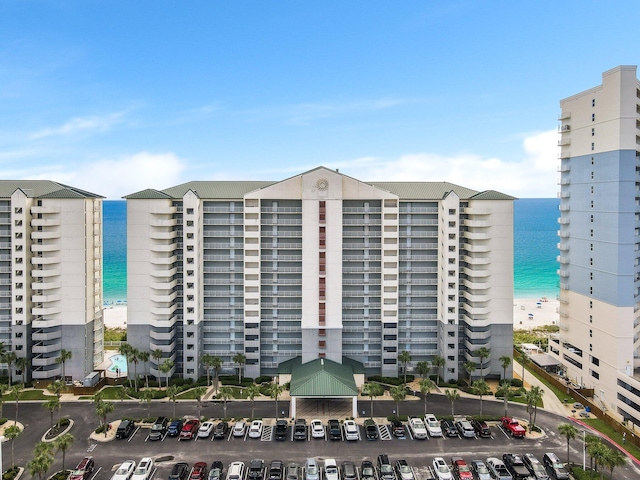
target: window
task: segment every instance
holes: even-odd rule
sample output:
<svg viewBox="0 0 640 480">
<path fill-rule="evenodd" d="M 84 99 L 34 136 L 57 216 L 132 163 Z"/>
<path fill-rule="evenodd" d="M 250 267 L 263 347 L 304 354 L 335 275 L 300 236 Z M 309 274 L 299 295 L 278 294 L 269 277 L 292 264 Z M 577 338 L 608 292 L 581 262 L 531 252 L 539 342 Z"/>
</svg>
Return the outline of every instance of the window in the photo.
<svg viewBox="0 0 640 480">
<path fill-rule="evenodd" d="M 593 345 L 591 344 L 589 344 L 589 351 L 592 351 L 593 347 Z"/>
<path fill-rule="evenodd" d="M 448 344 L 448 349 L 455 349 L 455 344 Z"/>
<path fill-rule="evenodd" d="M 595 120 L 595 113 L 592 113 L 592 114 L 591 118 L 593 123 Z"/>
<path fill-rule="evenodd" d="M 590 272 L 589 274 L 590 280 L 593 280 L 593 272 Z"/>
<path fill-rule="evenodd" d="M 595 128 L 592 128 L 591 131 L 591 135 L 594 136 L 595 136 Z"/>
<path fill-rule="evenodd" d="M 592 107 L 595 107 L 596 102 L 595 98 L 593 99 L 592 100 Z"/>
<path fill-rule="evenodd" d="M 591 165 L 594 165 L 595 163 L 595 157 L 592 156 L 591 159 Z"/>
<path fill-rule="evenodd" d="M 593 307 L 593 302 L 591 301 L 589 301 L 589 308 L 592 309 Z"/>
<path fill-rule="evenodd" d="M 594 378 L 599 379 L 599 375 L 598 372 L 591 370 L 591 374 Z"/>
<path fill-rule="evenodd" d="M 593 181 L 594 177 L 594 173 L 592 170 L 591 174 L 591 178 Z"/>
<path fill-rule="evenodd" d="M 591 287 L 589 288 L 590 292 L 590 295 L 594 294 L 593 293 L 593 287 Z"/>
<path fill-rule="evenodd" d="M 449 215 L 456 215 L 456 209 L 449 209 Z"/>
<path fill-rule="evenodd" d="M 590 258 L 590 265 L 593 266 L 593 258 Z"/>
<path fill-rule="evenodd" d="M 589 332 L 589 336 L 592 337 L 593 337 L 593 332 L 590 328 Z"/>
<path fill-rule="evenodd" d="M 591 315 L 589 315 L 589 322 L 592 323 L 593 323 L 593 316 Z"/>
<path fill-rule="evenodd" d="M 591 146 L 591 150 L 594 151 L 595 149 L 595 145 L 592 141 Z"/>
<path fill-rule="evenodd" d="M 593 237 L 594 235 L 594 230 L 592 229 L 590 229 L 590 237 Z"/>
<path fill-rule="evenodd" d="M 591 243 L 590 246 L 590 250 L 593 251 L 593 243 Z"/>
<path fill-rule="evenodd" d="M 192 208 L 187 208 L 187 209 L 186 213 L 190 215 L 192 215 L 194 213 L 194 209 Z"/>
<path fill-rule="evenodd" d="M 594 221 L 594 216 L 592 215 L 590 215 L 590 223 L 593 223 Z"/>
<path fill-rule="evenodd" d="M 446 358 L 450 361 L 455 361 L 455 357 L 453 356 L 449 356 Z"/>
</svg>

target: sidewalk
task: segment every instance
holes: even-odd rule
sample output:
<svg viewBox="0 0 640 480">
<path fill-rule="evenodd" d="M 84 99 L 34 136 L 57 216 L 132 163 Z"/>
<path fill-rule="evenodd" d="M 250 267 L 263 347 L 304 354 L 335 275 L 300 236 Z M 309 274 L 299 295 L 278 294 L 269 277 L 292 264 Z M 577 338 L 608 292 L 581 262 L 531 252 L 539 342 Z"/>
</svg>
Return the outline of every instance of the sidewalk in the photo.
<svg viewBox="0 0 640 480">
<path fill-rule="evenodd" d="M 553 392 L 549 390 L 545 384 L 540 381 L 531 373 L 525 370 L 525 374 L 524 383 L 533 386 L 537 386 L 545 391 L 543 398 L 544 410 L 558 414 L 565 417 L 569 417 L 571 407 L 564 404 L 559 400 Z M 514 378 L 521 378 L 522 366 L 514 359 L 513 364 Z"/>
</svg>

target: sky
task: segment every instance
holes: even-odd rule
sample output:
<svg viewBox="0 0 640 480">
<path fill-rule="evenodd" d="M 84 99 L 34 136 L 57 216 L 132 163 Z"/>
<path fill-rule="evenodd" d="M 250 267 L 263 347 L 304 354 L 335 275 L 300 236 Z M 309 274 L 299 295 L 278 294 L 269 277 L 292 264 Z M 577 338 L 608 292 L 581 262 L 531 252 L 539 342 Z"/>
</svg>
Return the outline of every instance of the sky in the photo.
<svg viewBox="0 0 640 480">
<path fill-rule="evenodd" d="M 474 0 L 420 1 L 161 1 L 46 1 L 4 0 L 0 3 L 0 179 L 50 179 L 114 199 L 148 188 L 162 189 L 192 180 L 280 180 L 323 165 L 364 181 L 446 181 L 483 191 L 491 188 L 520 198 L 557 196 L 558 189 L 558 119 L 561 99 L 600 84 L 602 72 L 619 65 L 637 65 L 640 42 L 635 24 L 640 17 L 640 1 L 542 0 L 534 2 Z"/>
</svg>

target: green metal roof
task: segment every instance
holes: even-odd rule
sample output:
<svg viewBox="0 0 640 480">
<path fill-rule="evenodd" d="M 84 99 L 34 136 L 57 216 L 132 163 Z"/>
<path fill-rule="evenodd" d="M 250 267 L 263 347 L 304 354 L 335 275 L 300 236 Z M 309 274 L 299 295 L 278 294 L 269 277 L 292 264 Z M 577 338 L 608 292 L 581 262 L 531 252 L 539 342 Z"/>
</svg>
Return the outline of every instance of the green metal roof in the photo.
<svg viewBox="0 0 640 480">
<path fill-rule="evenodd" d="M 174 198 L 182 198 L 190 189 L 194 192 L 202 199 L 242 199 L 248 193 L 274 184 L 279 182 L 267 181 L 192 181 L 162 190 L 166 194 Z"/>
<path fill-rule="evenodd" d="M 129 199 L 171 199 L 172 197 L 160 191 L 152 189 L 147 189 L 128 195 L 122 198 Z"/>
<path fill-rule="evenodd" d="M 342 365 L 327 359 L 316 359 L 304 364 L 293 364 L 290 386 L 290 396 L 295 397 L 350 397 L 357 396 L 358 392 L 353 375 L 353 368 L 349 365 Z"/>
<path fill-rule="evenodd" d="M 482 200 L 514 200 L 517 198 L 506 194 L 492 190 L 486 190 L 488 191 L 481 192 L 471 198 L 477 201 L 477 199 Z"/>
<path fill-rule="evenodd" d="M 27 197 L 32 198 L 103 198 L 105 197 L 73 187 L 47 180 L 0 180 L 0 198 L 9 198 L 18 189 L 22 190 Z"/>
</svg>

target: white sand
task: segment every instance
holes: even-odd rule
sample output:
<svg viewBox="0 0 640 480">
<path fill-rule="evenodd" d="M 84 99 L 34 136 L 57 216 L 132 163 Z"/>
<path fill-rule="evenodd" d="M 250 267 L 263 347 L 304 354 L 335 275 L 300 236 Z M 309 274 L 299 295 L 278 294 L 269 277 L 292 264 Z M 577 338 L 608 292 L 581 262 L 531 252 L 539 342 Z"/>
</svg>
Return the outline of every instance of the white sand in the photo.
<svg viewBox="0 0 640 480">
<path fill-rule="evenodd" d="M 127 309 L 126 305 L 118 305 L 114 306 L 105 306 L 103 313 L 104 323 L 105 327 L 112 328 L 126 328 L 127 318 Z"/>
<path fill-rule="evenodd" d="M 557 325 L 559 316 L 558 312 L 559 304 L 559 300 L 548 298 L 546 299 L 541 298 L 537 299 L 514 299 L 513 324 L 514 330 L 523 329 L 530 329 L 544 325 Z"/>
</svg>

